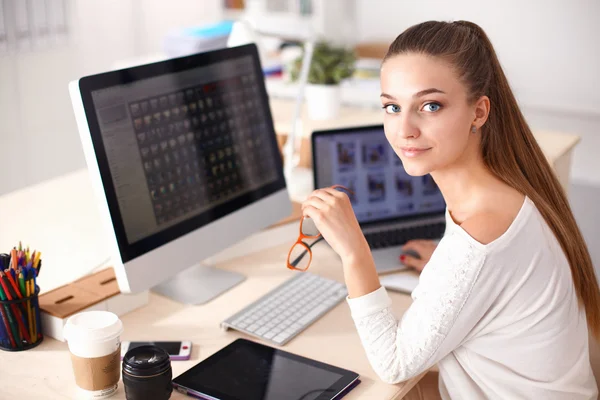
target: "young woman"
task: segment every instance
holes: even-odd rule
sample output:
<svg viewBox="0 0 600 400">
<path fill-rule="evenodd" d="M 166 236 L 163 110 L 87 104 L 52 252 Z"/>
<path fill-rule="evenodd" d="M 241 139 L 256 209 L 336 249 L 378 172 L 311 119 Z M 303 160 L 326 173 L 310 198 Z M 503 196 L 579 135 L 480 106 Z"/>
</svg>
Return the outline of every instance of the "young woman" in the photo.
<svg viewBox="0 0 600 400">
<path fill-rule="evenodd" d="M 326 240 L 342 259 L 352 316 L 372 367 L 385 382 L 397 383 L 418 375 L 437 364 L 439 368 L 439 396 L 445 399 L 596 399 L 597 387 L 590 365 L 588 350 L 588 327 L 597 338 L 600 331 L 600 293 L 588 251 L 574 219 L 565 194 L 520 111 L 490 41 L 482 29 L 472 22 L 426 22 L 409 28 L 392 43 L 381 67 L 382 102 L 386 137 L 408 173 L 417 176 L 430 173 L 441 190 L 447 205 L 447 231 L 437 247 L 430 242 L 415 241 L 405 246 L 421 252 L 422 264 L 406 256 L 405 262 L 423 268 L 418 286 L 412 294 L 413 302 L 400 321 L 393 316 L 387 291 L 381 286 L 368 245 L 360 229 L 346 194 L 329 188 L 316 190 L 303 204 L 303 216 L 312 218 Z"/>
</svg>

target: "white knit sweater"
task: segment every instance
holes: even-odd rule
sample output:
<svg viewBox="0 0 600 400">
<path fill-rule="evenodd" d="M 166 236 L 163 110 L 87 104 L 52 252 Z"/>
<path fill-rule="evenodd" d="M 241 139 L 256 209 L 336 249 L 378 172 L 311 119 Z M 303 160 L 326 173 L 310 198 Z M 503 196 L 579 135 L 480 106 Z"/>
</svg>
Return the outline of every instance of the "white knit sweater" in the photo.
<svg viewBox="0 0 600 400">
<path fill-rule="evenodd" d="M 446 214 L 447 230 L 420 277 L 419 284 L 412 294 L 413 303 L 399 321 L 393 314 L 390 298 L 384 288 L 348 301 L 359 335 L 373 368 L 384 382 L 395 383 L 414 377 L 437 363 L 440 371 L 439 389 L 443 399 L 596 399 L 598 390 L 591 368 L 589 358 L 587 325 L 584 312 L 579 308 L 568 262 L 556 239 L 531 200 L 526 198 L 521 210 L 507 231 L 492 243 L 483 245 L 472 238 Z"/>
</svg>

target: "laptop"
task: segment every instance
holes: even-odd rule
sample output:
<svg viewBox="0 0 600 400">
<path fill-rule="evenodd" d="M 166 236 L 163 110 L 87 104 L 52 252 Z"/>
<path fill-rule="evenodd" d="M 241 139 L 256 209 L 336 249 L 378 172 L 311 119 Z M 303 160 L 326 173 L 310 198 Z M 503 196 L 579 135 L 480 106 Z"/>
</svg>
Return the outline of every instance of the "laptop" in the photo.
<svg viewBox="0 0 600 400">
<path fill-rule="evenodd" d="M 445 214 L 446 204 L 439 189 L 430 175 L 420 176 L 411 176 L 406 173 L 401 161 L 389 144 L 384 133 L 383 125 L 374 125 L 339 129 L 316 131 L 312 133 L 313 165 L 314 188 L 322 188 L 337 184 L 345 186 L 354 192 L 350 197 L 355 214 L 372 251 L 378 273 L 382 274 L 407 269 L 399 260 L 402 245 L 412 239 L 441 239 L 445 230 Z"/>
</svg>

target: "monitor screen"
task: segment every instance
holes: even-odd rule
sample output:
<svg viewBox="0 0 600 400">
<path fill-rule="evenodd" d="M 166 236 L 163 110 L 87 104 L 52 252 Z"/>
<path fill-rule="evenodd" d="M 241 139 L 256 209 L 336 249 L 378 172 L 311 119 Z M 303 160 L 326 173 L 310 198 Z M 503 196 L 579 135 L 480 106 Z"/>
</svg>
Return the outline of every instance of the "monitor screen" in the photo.
<svg viewBox="0 0 600 400">
<path fill-rule="evenodd" d="M 133 258 L 285 187 L 279 150 L 277 145 L 261 68 L 252 45 L 245 49 L 226 49 L 108 73 L 81 79 L 80 85 L 89 126 L 123 261 Z"/>
<path fill-rule="evenodd" d="M 315 187 L 320 188 L 337 184 L 345 186 L 355 192 L 350 198 L 359 223 L 366 223 L 386 219 L 395 219 L 445 211 L 445 202 L 439 189 L 430 175 L 418 176 L 410 176 L 404 169 L 401 161 L 388 143 L 382 126 L 374 126 L 324 132 L 313 133 Z"/>
</svg>

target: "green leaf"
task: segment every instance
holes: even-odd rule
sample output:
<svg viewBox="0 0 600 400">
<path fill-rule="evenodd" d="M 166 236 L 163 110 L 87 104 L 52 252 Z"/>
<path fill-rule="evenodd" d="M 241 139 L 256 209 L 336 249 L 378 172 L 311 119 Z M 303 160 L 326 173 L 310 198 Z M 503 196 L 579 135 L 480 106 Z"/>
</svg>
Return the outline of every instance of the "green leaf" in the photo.
<svg viewBox="0 0 600 400">
<path fill-rule="evenodd" d="M 309 71 L 308 82 L 314 84 L 338 84 L 343 80 L 352 76 L 355 70 L 355 65 L 356 57 L 353 50 L 342 47 L 337 47 L 324 40 L 319 40 L 315 45 Z M 293 81 L 298 80 L 302 64 L 302 57 L 300 57 L 291 64 L 290 76 Z"/>
</svg>

